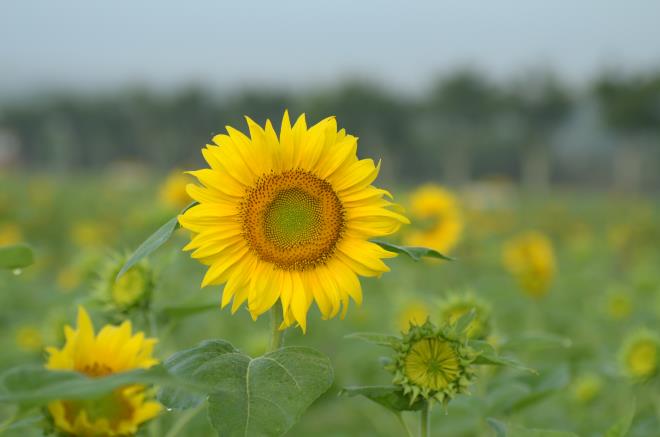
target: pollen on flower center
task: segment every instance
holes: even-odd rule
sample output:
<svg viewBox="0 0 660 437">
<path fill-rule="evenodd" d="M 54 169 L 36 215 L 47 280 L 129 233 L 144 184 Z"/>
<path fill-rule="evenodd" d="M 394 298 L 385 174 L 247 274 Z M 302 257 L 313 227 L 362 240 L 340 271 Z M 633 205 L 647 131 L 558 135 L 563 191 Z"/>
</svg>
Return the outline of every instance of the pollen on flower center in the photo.
<svg viewBox="0 0 660 437">
<path fill-rule="evenodd" d="M 271 174 L 261 177 L 253 188 L 248 191 L 241 205 L 241 213 L 243 232 L 250 247 L 261 260 L 270 262 L 285 270 L 301 270 L 321 264 L 332 255 L 344 229 L 344 210 L 340 200 L 329 182 L 319 178 L 312 173 L 301 170 L 291 170 L 276 174 Z"/>
</svg>

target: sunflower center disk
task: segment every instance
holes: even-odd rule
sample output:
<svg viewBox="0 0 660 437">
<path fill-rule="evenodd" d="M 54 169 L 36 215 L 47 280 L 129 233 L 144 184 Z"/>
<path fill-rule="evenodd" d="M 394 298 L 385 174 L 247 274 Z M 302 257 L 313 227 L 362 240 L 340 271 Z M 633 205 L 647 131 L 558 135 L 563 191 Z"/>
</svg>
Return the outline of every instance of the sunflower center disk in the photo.
<svg viewBox="0 0 660 437">
<path fill-rule="evenodd" d="M 440 390 L 445 388 L 459 376 L 459 361 L 456 353 L 448 342 L 437 339 L 428 338 L 420 340 L 413 344 L 405 360 L 405 371 L 409 379 L 418 386 L 429 388 L 433 390 Z"/>
<path fill-rule="evenodd" d="M 243 232 L 249 245 L 261 260 L 269 262 L 285 270 L 302 270 L 321 264 L 333 253 L 344 227 L 344 217 L 343 206 L 330 184 L 310 173 L 300 170 L 293 170 L 262 177 L 247 194 L 242 205 Z"/>
</svg>

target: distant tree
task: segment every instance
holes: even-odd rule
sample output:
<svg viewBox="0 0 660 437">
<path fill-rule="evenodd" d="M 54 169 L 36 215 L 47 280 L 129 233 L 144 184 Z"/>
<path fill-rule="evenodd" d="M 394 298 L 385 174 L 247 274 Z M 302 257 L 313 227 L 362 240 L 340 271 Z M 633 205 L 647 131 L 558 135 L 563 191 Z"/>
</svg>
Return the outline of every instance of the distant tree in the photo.
<svg viewBox="0 0 660 437">
<path fill-rule="evenodd" d="M 573 101 L 567 89 L 556 76 L 548 72 L 527 75 L 523 78 L 515 81 L 509 86 L 505 98 L 505 106 L 508 112 L 513 118 L 517 127 L 517 135 L 520 147 L 521 165 L 520 174 L 522 185 L 528 189 L 538 191 L 547 190 L 550 184 L 551 174 L 551 142 L 560 125 L 568 118 L 573 105 Z"/>
<path fill-rule="evenodd" d="M 487 138 L 491 123 L 497 114 L 500 102 L 498 89 L 478 72 L 466 69 L 458 71 L 446 78 L 439 80 L 428 96 L 426 108 L 431 128 L 432 142 L 442 151 L 441 160 L 444 179 L 449 183 L 455 185 L 460 185 L 471 179 L 472 155 L 475 145 Z"/>
<path fill-rule="evenodd" d="M 657 141 L 657 137 L 660 130 L 660 74 L 627 76 L 605 73 L 595 84 L 594 93 L 599 103 L 601 115 L 607 124 L 621 136 L 620 145 L 616 150 L 614 158 L 614 184 L 617 189 L 625 191 L 636 191 L 641 188 L 643 180 L 643 164 L 650 144 Z"/>
</svg>

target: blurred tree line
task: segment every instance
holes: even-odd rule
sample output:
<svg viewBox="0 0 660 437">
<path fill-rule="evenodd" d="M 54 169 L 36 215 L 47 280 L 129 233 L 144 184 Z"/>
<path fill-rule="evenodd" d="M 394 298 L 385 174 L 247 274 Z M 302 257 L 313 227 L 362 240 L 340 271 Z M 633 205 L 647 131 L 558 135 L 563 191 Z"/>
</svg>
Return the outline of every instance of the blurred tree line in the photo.
<svg viewBox="0 0 660 437">
<path fill-rule="evenodd" d="M 334 113 L 343 127 L 360 137 L 362 155 L 383 158 L 383 176 L 412 183 L 434 180 L 456 185 L 483 178 L 499 176 L 518 181 L 530 189 L 545 190 L 552 183 L 588 185 L 601 188 L 615 187 L 624 190 L 657 189 L 660 152 L 660 74 L 624 74 L 606 73 L 582 89 L 572 89 L 548 71 L 531 73 L 506 83 L 496 83 L 476 70 L 460 70 L 440 78 L 421 95 L 402 95 L 368 81 L 350 81 L 333 88 L 296 93 L 266 89 L 245 90 L 229 95 L 218 94 L 198 86 L 167 93 L 128 88 L 120 93 L 92 95 L 58 93 L 0 104 L 0 164 L 61 171 L 97 169 L 118 161 L 138 161 L 158 169 L 197 165 L 200 159 L 199 148 L 228 125 L 245 126 L 242 117 L 245 113 L 261 123 L 268 117 L 278 123 L 286 107 L 294 117 L 304 111 L 311 123 Z"/>
</svg>

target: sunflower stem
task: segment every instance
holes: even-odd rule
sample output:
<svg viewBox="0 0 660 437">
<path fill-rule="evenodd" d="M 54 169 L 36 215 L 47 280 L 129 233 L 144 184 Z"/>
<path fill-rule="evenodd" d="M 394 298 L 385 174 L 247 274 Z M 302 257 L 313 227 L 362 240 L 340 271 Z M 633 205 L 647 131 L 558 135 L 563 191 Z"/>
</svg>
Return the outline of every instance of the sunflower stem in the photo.
<svg viewBox="0 0 660 437">
<path fill-rule="evenodd" d="M 423 408 L 420 413 L 420 437 L 430 437 L 430 402 L 426 401 Z"/>
<path fill-rule="evenodd" d="M 269 347 L 267 352 L 272 352 L 281 348 L 283 344 L 283 340 L 284 330 L 280 330 L 280 326 L 283 320 L 282 307 L 281 302 L 278 300 L 273 306 L 270 311 L 271 329 L 271 334 Z"/>
<path fill-rule="evenodd" d="M 403 417 L 401 412 L 395 412 L 394 414 L 405 431 L 407 437 L 413 437 L 413 435 L 405 421 Z"/>
</svg>

